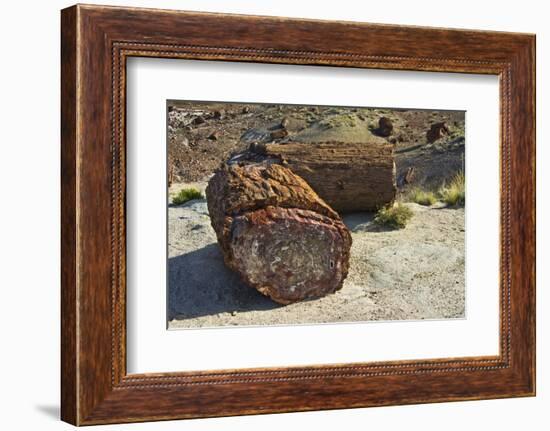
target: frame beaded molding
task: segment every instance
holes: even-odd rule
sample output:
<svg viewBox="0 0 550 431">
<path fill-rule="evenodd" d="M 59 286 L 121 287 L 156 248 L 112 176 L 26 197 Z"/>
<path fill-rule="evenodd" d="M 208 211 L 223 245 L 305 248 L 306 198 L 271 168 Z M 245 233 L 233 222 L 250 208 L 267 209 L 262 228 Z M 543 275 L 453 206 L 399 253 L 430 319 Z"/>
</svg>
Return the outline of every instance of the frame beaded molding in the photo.
<svg viewBox="0 0 550 431">
<path fill-rule="evenodd" d="M 112 218 L 111 223 L 112 305 L 111 382 L 114 389 L 165 387 L 188 385 L 214 385 L 235 383 L 266 382 L 336 378 L 386 376 L 391 375 L 440 373 L 458 371 L 485 371 L 510 367 L 511 333 L 511 230 L 510 220 L 511 194 L 510 184 L 511 161 L 510 132 L 511 66 L 508 62 L 470 60 L 457 58 L 448 58 L 377 56 L 333 52 L 295 51 L 214 46 L 163 44 L 127 41 L 113 41 L 111 48 L 111 122 L 111 165 L 112 173 L 111 192 Z M 362 363 L 324 367 L 319 365 L 267 370 L 168 373 L 158 376 L 126 375 L 126 369 L 123 345 L 125 341 L 125 307 L 119 306 L 126 294 L 125 275 L 125 159 L 126 145 L 125 126 L 126 116 L 124 106 L 126 87 L 126 58 L 132 56 L 183 59 L 233 61 L 253 61 L 271 63 L 283 63 L 289 59 L 297 60 L 301 65 L 324 64 L 337 62 L 352 67 L 385 69 L 389 64 L 395 69 L 407 70 L 409 62 L 414 62 L 416 70 L 441 65 L 453 65 L 457 72 L 467 72 L 469 65 L 487 65 L 486 74 L 500 75 L 501 111 L 500 172 L 502 182 L 501 191 L 500 220 L 501 224 L 500 289 L 500 355 L 492 359 L 449 359 L 408 361 L 404 363 Z M 292 374 L 292 376 L 276 377 L 281 374 Z"/>
</svg>

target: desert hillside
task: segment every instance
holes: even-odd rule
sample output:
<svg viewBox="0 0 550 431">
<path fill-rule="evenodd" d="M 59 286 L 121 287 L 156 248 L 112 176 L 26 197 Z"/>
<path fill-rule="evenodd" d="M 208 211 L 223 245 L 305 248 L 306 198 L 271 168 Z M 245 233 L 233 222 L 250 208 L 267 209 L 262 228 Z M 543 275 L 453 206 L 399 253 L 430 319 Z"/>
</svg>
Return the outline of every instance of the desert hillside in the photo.
<svg viewBox="0 0 550 431">
<path fill-rule="evenodd" d="M 418 185 L 424 188 L 435 189 L 463 168 L 465 136 L 464 113 L 460 111 L 436 111 L 392 109 L 331 107 L 314 107 L 287 105 L 238 104 L 182 102 L 169 103 L 168 114 L 169 162 L 174 174 L 173 183 L 185 183 L 204 180 L 224 161 L 234 153 L 245 150 L 254 141 L 272 142 L 324 140 L 336 140 L 344 142 L 360 142 L 367 139 L 369 134 L 379 134 L 379 122 L 382 117 L 389 119 L 392 127 L 391 134 L 383 137 L 395 145 L 398 187 L 402 190 Z M 431 127 L 443 123 L 446 129 L 432 137 L 433 143 L 428 138 Z M 282 124 L 288 133 L 283 136 L 277 136 Z"/>
</svg>

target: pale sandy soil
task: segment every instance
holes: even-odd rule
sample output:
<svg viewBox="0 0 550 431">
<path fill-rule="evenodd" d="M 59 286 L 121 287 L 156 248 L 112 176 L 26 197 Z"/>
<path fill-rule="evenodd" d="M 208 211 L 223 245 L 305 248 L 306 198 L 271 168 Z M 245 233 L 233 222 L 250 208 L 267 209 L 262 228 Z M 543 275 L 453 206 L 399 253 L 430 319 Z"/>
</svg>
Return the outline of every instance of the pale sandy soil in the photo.
<svg viewBox="0 0 550 431">
<path fill-rule="evenodd" d="M 168 212 L 169 244 L 169 324 L 169 329 L 243 325 L 273 325 L 386 320 L 463 318 L 465 311 L 464 249 L 464 209 L 445 208 L 440 206 L 426 207 L 408 203 L 415 215 L 404 230 L 381 230 L 373 222 L 373 213 L 345 215 L 344 220 L 352 232 L 353 240 L 350 271 L 342 289 L 336 293 L 320 299 L 284 306 L 279 305 L 242 283 L 236 275 L 225 267 L 208 214 L 205 200 L 195 200 L 179 206 L 170 206 Z M 171 194 L 183 186 L 176 184 L 171 187 Z M 197 188 L 204 189 L 204 183 L 196 183 Z"/>
</svg>

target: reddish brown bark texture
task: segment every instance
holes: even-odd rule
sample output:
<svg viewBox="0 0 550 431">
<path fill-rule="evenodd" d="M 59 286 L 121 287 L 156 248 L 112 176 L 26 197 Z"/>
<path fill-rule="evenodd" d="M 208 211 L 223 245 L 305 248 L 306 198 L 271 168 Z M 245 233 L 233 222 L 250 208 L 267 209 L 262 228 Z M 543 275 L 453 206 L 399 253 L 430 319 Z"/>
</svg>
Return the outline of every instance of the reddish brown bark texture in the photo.
<svg viewBox="0 0 550 431">
<path fill-rule="evenodd" d="M 279 164 L 263 164 L 227 165 L 216 172 L 209 182 L 206 192 L 211 221 L 223 253 L 226 265 L 237 272 L 247 284 L 281 304 L 286 304 L 310 298 L 320 297 L 340 289 L 348 272 L 351 241 L 351 235 L 337 213 L 328 206 L 302 178 Z"/>
</svg>

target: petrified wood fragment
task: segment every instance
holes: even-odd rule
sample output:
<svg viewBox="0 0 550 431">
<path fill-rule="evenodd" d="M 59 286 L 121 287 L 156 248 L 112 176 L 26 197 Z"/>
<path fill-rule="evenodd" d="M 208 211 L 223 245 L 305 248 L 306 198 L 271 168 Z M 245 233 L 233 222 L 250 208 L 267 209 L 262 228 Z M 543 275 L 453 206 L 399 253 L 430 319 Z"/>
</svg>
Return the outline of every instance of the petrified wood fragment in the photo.
<svg viewBox="0 0 550 431">
<path fill-rule="evenodd" d="M 288 168 L 307 182 L 311 187 L 330 207 L 339 212 L 373 211 L 393 201 L 396 194 L 396 176 L 393 145 L 380 139 L 369 143 L 324 142 L 316 143 L 293 142 L 251 145 L 248 154 L 243 154 L 239 161 L 249 159 L 256 163 L 263 160 L 270 163 L 278 163 Z"/>
<path fill-rule="evenodd" d="M 385 117 L 381 117 L 379 120 L 378 127 L 373 132 L 377 135 L 383 137 L 387 137 L 391 135 L 393 131 L 393 124 L 391 120 L 389 118 Z"/>
<path fill-rule="evenodd" d="M 430 129 L 428 130 L 426 134 L 426 138 L 428 143 L 432 143 L 441 138 L 449 134 L 449 130 L 445 122 L 438 122 L 440 123 L 435 123 L 431 125 Z"/>
<path fill-rule="evenodd" d="M 351 235 L 336 212 L 321 199 L 302 178 L 279 164 L 263 164 L 227 165 L 218 170 L 209 182 L 206 193 L 211 222 L 216 234 L 227 266 L 238 273 L 245 282 L 278 303 L 287 304 L 311 298 L 321 297 L 340 289 L 348 272 L 351 241 Z"/>
</svg>

